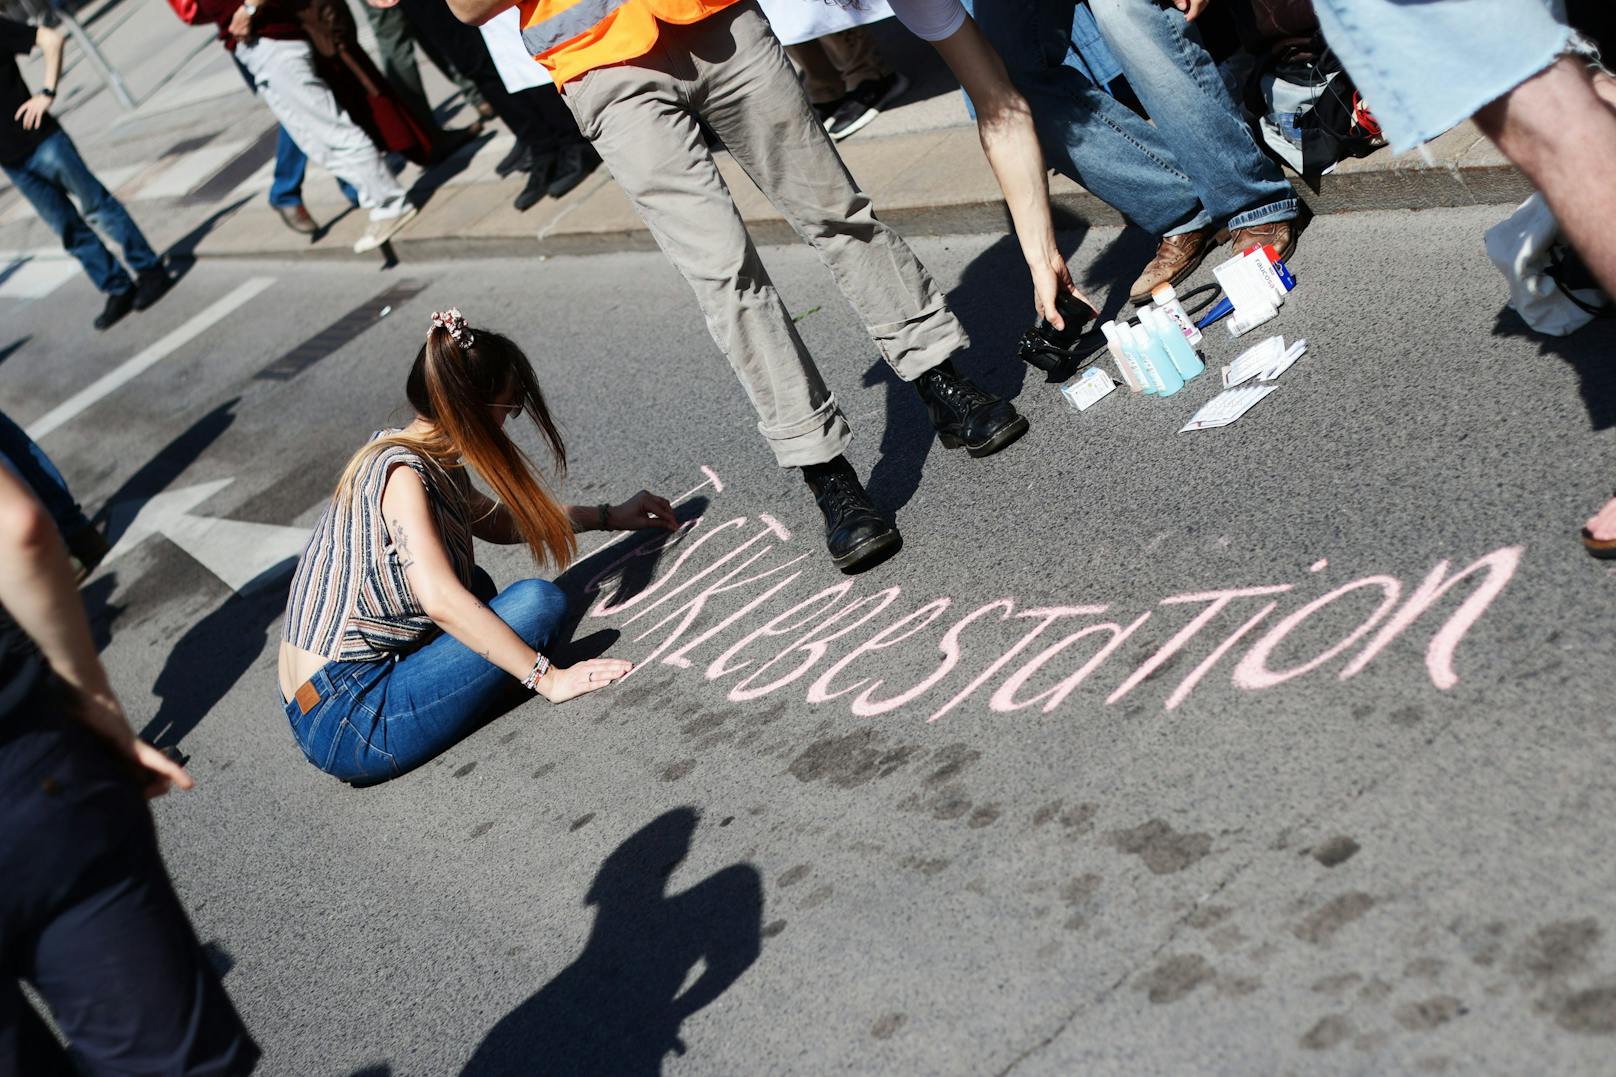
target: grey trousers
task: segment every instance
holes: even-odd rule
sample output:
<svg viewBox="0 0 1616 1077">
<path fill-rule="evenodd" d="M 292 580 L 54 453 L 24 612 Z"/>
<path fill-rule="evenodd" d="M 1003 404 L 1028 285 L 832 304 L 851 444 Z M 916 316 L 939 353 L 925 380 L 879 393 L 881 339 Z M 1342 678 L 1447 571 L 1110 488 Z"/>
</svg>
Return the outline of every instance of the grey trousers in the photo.
<svg viewBox="0 0 1616 1077">
<path fill-rule="evenodd" d="M 694 290 L 713 338 L 733 366 L 759 416 L 758 427 L 783 467 L 826 462 L 840 454 L 852 436 L 849 426 L 809 355 L 772 283 L 698 127 L 698 116 L 718 134 L 738 164 L 824 261 L 886 361 L 903 380 L 912 380 L 968 345 L 967 336 L 934 282 L 900 236 L 876 218 L 869 198 L 859 189 L 809 105 L 795 73 L 755 2 L 747 0 L 691 26 L 662 25 L 658 47 L 640 59 L 588 72 L 565 86 L 564 100 L 663 250 Z"/>
</svg>

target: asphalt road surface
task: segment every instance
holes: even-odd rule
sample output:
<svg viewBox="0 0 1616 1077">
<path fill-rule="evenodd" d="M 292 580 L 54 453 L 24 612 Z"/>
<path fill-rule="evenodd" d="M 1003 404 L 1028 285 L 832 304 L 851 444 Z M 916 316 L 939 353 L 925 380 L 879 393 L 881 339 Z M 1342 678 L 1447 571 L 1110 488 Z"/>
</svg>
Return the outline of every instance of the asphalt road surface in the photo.
<svg viewBox="0 0 1616 1077">
<path fill-rule="evenodd" d="M 816 510 L 795 476 L 776 471 L 682 281 L 657 254 L 399 266 L 210 262 L 194 267 L 166 301 L 101 336 L 88 330 L 99 301 L 80 278 L 30 302 L 0 301 L 0 406 L 21 421 L 55 426 L 43 442 L 120 545 L 84 591 L 135 724 L 188 755 L 199 789 L 155 805 L 169 866 L 274 1074 L 1608 1073 L 1616 1036 L 1616 860 L 1611 857 L 1616 575 L 1582 553 L 1574 531 L 1616 485 L 1616 386 L 1607 327 L 1549 344 L 1523 334 L 1480 247 L 1500 208 L 1320 218 L 1294 263 L 1301 285 L 1278 319 L 1240 342 L 1209 335 L 1212 369 L 1271 331 L 1311 343 L 1275 393 L 1231 428 L 1175 432 L 1217 390 L 1211 373 L 1165 401 L 1115 393 L 1081 416 L 1011 354 L 1031 304 L 1014 245 L 996 236 L 916 240 L 976 341 L 962 365 L 1030 415 L 1031 434 L 987 461 L 942 450 L 806 247 L 765 254 L 858 435 L 852 454 L 906 537 L 900 556 L 863 576 L 840 577 L 823 554 Z M 690 529 L 665 547 L 590 535 L 562 581 L 576 602 L 568 655 L 607 652 L 641 664 L 621 686 L 560 707 L 530 701 L 398 781 L 355 790 L 310 767 L 288 734 L 272 672 L 289 563 L 349 454 L 371 431 L 406 419 L 401 383 L 433 309 L 452 305 L 527 345 L 572 450 L 566 497 L 589 504 L 648 488 L 679 497 Z M 1090 280 L 1126 283 L 1142 254 L 1137 237 L 1098 230 L 1071 240 Z M 519 554 L 483 547 L 480 559 L 503 582 L 536 571 Z"/>
</svg>

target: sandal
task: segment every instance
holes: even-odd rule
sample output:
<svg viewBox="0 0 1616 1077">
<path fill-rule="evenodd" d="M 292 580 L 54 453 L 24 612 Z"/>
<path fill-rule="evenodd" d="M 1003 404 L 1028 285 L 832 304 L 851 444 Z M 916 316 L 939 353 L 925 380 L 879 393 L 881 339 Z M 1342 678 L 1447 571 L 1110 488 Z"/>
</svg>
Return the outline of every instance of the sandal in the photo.
<svg viewBox="0 0 1616 1077">
<path fill-rule="evenodd" d="M 1616 559 L 1616 537 L 1602 539 L 1594 537 L 1588 527 L 1584 526 L 1580 531 L 1581 540 L 1585 548 L 1591 556 L 1600 559 Z M 1606 511 L 1602 506 L 1600 512 Z M 1615 494 L 1612 500 L 1616 500 Z"/>
</svg>

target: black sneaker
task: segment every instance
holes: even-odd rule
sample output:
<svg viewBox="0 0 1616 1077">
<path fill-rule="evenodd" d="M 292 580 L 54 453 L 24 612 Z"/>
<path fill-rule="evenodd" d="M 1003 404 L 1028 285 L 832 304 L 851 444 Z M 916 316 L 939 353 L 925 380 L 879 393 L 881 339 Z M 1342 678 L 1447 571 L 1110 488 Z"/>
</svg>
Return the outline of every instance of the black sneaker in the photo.
<svg viewBox="0 0 1616 1077">
<path fill-rule="evenodd" d="M 811 103 L 811 107 L 820 123 L 827 126 L 846 100 L 846 95 L 828 102 L 818 103 Z"/>
<path fill-rule="evenodd" d="M 133 300 L 133 308 L 137 311 L 144 311 L 164 296 L 172 284 L 172 279 L 162 267 L 158 267 L 139 273 Z"/>
<path fill-rule="evenodd" d="M 1028 421 L 1017 412 L 1013 405 L 990 394 L 959 374 L 949 360 L 922 374 L 913 384 L 926 405 L 943 446 L 950 449 L 965 446 L 972 457 L 981 457 L 993 454 L 1015 441 L 1028 430 Z"/>
<path fill-rule="evenodd" d="M 826 464 L 803 468 L 804 476 L 825 518 L 827 548 L 836 567 L 848 573 L 870 566 L 901 548 L 901 538 L 895 526 L 875 508 L 852 466 L 843 456 Z"/>
<path fill-rule="evenodd" d="M 94 320 L 94 327 L 99 331 L 104 331 L 127 315 L 133 307 L 135 299 L 136 289 L 131 287 L 124 292 L 108 295 L 103 310 Z"/>
<path fill-rule="evenodd" d="M 513 204 L 517 211 L 524 212 L 540 201 L 547 192 L 556 163 L 556 155 L 552 153 L 541 153 L 531 155 L 527 182 L 522 190 L 516 197 Z"/>
<path fill-rule="evenodd" d="M 880 78 L 867 80 L 849 92 L 825 126 L 833 140 L 841 140 L 859 131 L 877 117 L 882 109 L 908 89 L 909 81 L 902 74 L 894 72 Z"/>
<path fill-rule="evenodd" d="M 516 171 L 528 171 L 532 164 L 532 153 L 528 146 L 518 140 L 502 159 L 495 166 L 495 174 L 502 178 L 507 176 Z"/>
<path fill-rule="evenodd" d="M 559 199 L 576 187 L 599 166 L 602 160 L 589 142 L 580 141 L 566 144 L 561 148 L 554 176 L 548 187 L 548 195 Z"/>
</svg>

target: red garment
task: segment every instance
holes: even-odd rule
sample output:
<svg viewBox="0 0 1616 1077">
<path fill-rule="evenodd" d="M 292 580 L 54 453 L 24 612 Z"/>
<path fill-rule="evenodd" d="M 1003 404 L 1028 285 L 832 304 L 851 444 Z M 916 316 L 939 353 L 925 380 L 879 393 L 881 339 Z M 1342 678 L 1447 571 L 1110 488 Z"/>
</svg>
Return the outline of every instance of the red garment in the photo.
<svg viewBox="0 0 1616 1077">
<path fill-rule="evenodd" d="M 282 40 L 306 40 L 307 36 L 290 5 L 274 0 L 265 0 L 255 5 L 257 13 L 253 20 L 253 36 Z M 238 41 L 229 34 L 228 27 L 236 11 L 242 6 L 243 0 L 196 0 L 199 22 L 210 21 L 216 24 L 219 36 L 228 50 L 233 51 Z"/>
</svg>

